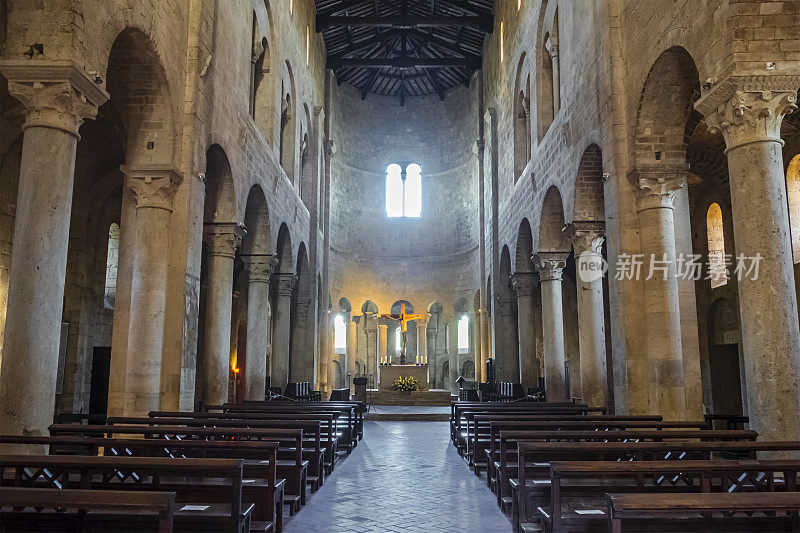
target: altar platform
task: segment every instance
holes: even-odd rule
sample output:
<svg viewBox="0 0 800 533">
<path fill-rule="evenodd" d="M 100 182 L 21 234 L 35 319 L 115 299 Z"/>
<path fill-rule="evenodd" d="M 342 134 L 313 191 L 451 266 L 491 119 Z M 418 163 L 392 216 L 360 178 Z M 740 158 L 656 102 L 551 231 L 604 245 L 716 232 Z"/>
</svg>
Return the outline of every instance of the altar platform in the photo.
<svg viewBox="0 0 800 533">
<path fill-rule="evenodd" d="M 390 365 L 381 365 L 378 367 L 379 379 L 379 385 L 378 389 L 381 391 L 389 391 L 394 381 L 401 377 L 412 377 L 417 379 L 420 384 L 420 392 L 428 390 L 429 373 L 429 369 L 428 365 L 405 364 L 392 364 Z"/>
<path fill-rule="evenodd" d="M 371 406 L 393 406 L 416 407 L 440 407 L 449 406 L 451 401 L 455 399 L 448 390 L 433 389 L 424 391 L 413 391 L 407 394 L 386 390 L 367 389 L 367 404 Z"/>
</svg>

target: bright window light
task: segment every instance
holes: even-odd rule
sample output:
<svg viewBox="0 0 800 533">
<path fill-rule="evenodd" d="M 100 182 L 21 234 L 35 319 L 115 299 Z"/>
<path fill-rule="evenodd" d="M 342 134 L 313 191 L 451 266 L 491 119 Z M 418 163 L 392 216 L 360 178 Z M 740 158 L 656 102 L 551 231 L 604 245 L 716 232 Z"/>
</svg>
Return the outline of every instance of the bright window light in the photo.
<svg viewBox="0 0 800 533">
<path fill-rule="evenodd" d="M 337 314 L 334 319 L 334 351 L 338 354 L 346 354 L 346 325 L 343 315 Z"/>
<path fill-rule="evenodd" d="M 421 168 L 419 164 L 413 163 L 406 167 L 405 173 L 400 165 L 392 164 L 387 167 L 386 182 L 386 208 L 387 216 L 391 218 L 402 217 L 418 218 L 421 214 Z"/>
<path fill-rule="evenodd" d="M 401 345 L 402 337 L 401 328 L 397 327 L 395 331 L 395 352 L 396 354 L 400 354 L 401 350 Z"/>
<path fill-rule="evenodd" d="M 459 319 L 457 327 L 458 354 L 465 354 L 469 352 L 469 328 L 468 317 L 465 315 Z"/>
</svg>

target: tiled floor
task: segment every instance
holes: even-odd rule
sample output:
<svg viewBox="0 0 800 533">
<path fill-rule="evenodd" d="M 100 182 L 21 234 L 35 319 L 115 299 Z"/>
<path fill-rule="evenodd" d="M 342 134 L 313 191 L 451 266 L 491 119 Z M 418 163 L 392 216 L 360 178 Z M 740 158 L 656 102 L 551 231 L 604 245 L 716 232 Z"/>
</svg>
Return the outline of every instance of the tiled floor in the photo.
<svg viewBox="0 0 800 533">
<path fill-rule="evenodd" d="M 365 422 L 365 436 L 352 454 L 339 464 L 333 474 L 283 530 L 290 533 L 376 532 L 421 533 L 468 531 L 498 533 L 511 531 L 510 523 L 500 512 L 490 491 L 469 469 L 449 442 L 448 424 L 444 422 L 384 422 Z"/>
</svg>

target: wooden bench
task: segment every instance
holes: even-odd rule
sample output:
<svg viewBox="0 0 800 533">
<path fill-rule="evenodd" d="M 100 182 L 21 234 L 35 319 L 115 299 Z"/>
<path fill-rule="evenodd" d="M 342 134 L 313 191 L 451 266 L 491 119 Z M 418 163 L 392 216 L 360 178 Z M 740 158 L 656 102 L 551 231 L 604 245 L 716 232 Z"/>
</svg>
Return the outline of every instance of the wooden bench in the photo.
<svg viewBox="0 0 800 533">
<path fill-rule="evenodd" d="M 491 435 L 492 425 L 507 423 L 516 423 L 567 420 L 575 421 L 608 422 L 659 422 L 663 420 L 660 416 L 614 415 L 558 415 L 540 414 L 499 415 L 473 414 L 468 412 L 465 417 L 467 421 L 465 438 L 467 447 L 465 456 L 477 475 L 488 464 L 483 461 L 484 451 L 491 448 Z"/>
<path fill-rule="evenodd" d="M 251 490 L 251 483 L 244 483 L 244 493 L 245 501 L 257 504 L 254 510 L 254 520 L 265 520 L 274 524 L 277 533 L 282 530 L 285 480 L 277 476 L 277 455 L 278 443 L 263 441 L 209 441 L 193 439 L 186 440 L 132 439 L 74 436 L 34 436 L 0 435 L 0 444 L 41 444 L 49 447 L 51 455 L 82 455 L 97 456 L 101 454 L 107 456 L 134 457 L 201 458 L 225 458 L 244 459 L 244 478 L 267 481 L 266 494 L 260 490 Z M 265 498 L 266 507 L 260 502 L 256 498 Z M 293 506 L 299 506 L 299 496 Z"/>
<path fill-rule="evenodd" d="M 156 417 L 113 417 L 107 419 L 107 425 L 139 425 L 162 426 L 180 426 L 221 428 L 225 427 L 238 428 L 271 429 L 299 429 L 303 431 L 303 457 L 309 461 L 308 478 L 313 478 L 312 486 L 314 491 L 318 489 L 328 469 L 328 465 L 332 471 L 332 459 L 335 448 L 335 435 L 328 435 L 323 443 L 322 421 L 314 420 L 268 420 L 228 418 Z M 279 459 L 291 459 L 295 451 L 292 447 L 284 447 L 279 449 Z"/>
<path fill-rule="evenodd" d="M 758 435 L 756 431 L 744 430 L 735 431 L 721 430 L 680 430 L 637 429 L 602 431 L 586 430 L 557 431 L 520 429 L 517 425 L 503 422 L 497 423 L 492 422 L 492 428 L 490 446 L 487 452 L 487 485 L 497 493 L 499 497 L 508 496 L 509 492 L 506 480 L 510 477 L 508 473 L 516 467 L 516 462 L 510 463 L 513 453 L 519 441 L 582 441 L 597 442 L 695 440 L 706 441 L 755 441 Z"/>
<path fill-rule="evenodd" d="M 141 492 L 68 489 L 48 489 L 9 487 L 3 487 L 0 491 L 0 530 L 8 533 L 17 532 L 46 531 L 72 531 L 81 532 L 89 530 L 93 521 L 86 511 L 113 511 L 117 524 L 121 527 L 134 527 L 140 530 L 152 530 L 156 521 L 159 533 L 172 533 L 175 508 L 175 492 Z M 114 524 L 106 524 L 113 529 Z"/>
<path fill-rule="evenodd" d="M 536 514 L 545 531 L 561 532 L 574 530 L 591 531 L 605 528 L 607 522 L 605 512 L 605 493 L 623 493 L 727 492 L 751 491 L 758 492 L 774 492 L 778 484 L 783 491 L 795 491 L 800 461 L 709 460 L 705 461 L 686 460 L 682 461 L 640 461 L 636 462 L 586 461 L 551 462 L 549 479 L 526 481 L 524 461 L 519 470 L 519 511 L 520 521 Z M 530 531 L 531 523 L 521 522 L 521 531 Z"/>
<path fill-rule="evenodd" d="M 178 505 L 174 514 L 175 529 L 186 531 L 225 531 L 230 533 L 265 532 L 271 530 L 272 523 L 251 523 L 254 504 L 244 504 L 242 498 L 243 461 L 235 459 L 195 459 L 132 457 L 40 456 L 34 455 L 0 455 L 0 476 L 3 486 L 61 489 L 120 490 L 135 491 L 175 492 Z"/>
<path fill-rule="evenodd" d="M 747 531 L 774 532 L 778 531 L 795 532 L 800 531 L 798 516 L 800 509 L 800 493 L 794 492 L 773 493 L 747 493 L 665 494 L 607 494 L 607 512 L 610 532 L 635 531 L 644 532 L 653 530 L 686 532 L 691 531 Z M 762 516 L 752 516 L 759 512 Z"/>
<path fill-rule="evenodd" d="M 347 422 L 347 429 L 340 445 L 349 452 L 356 446 L 359 439 L 363 437 L 363 405 L 359 402 L 273 402 L 250 402 L 239 404 L 210 405 L 204 409 L 208 412 L 244 413 L 340 413 Z"/>
<path fill-rule="evenodd" d="M 230 441 L 242 442 L 249 441 L 275 441 L 292 449 L 293 458 L 289 460 L 277 460 L 277 475 L 286 480 L 284 502 L 290 506 L 290 514 L 294 514 L 306 501 L 306 480 L 309 462 L 303 458 L 302 437 L 302 430 L 285 429 L 239 428 L 212 428 L 184 426 L 112 425 L 59 424 L 50 426 L 49 431 L 53 435 L 113 436 L 134 435 L 149 439 L 178 441 L 193 440 Z"/>
<path fill-rule="evenodd" d="M 329 475 L 333 471 L 339 448 L 339 443 L 344 434 L 340 426 L 341 413 L 220 413 L 169 411 L 152 411 L 147 415 L 151 418 L 185 418 L 201 420 L 211 419 L 240 420 L 245 427 L 258 427 L 260 426 L 249 425 L 249 421 L 318 421 L 322 423 L 322 427 L 320 431 L 321 445 L 325 450 L 325 475 Z M 320 478 L 320 485 L 325 481 Z"/>
</svg>

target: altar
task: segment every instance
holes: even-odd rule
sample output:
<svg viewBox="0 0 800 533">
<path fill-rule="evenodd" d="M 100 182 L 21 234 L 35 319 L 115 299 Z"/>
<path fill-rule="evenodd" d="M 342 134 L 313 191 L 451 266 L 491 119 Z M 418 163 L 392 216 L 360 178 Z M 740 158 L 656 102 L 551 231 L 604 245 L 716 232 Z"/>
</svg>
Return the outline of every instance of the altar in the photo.
<svg viewBox="0 0 800 533">
<path fill-rule="evenodd" d="M 379 366 L 379 391 L 390 390 L 393 382 L 400 377 L 414 377 L 420 382 L 420 391 L 428 391 L 429 369 L 428 365 L 405 364 L 407 365 L 397 364 L 387 365 L 383 364 Z"/>
</svg>

